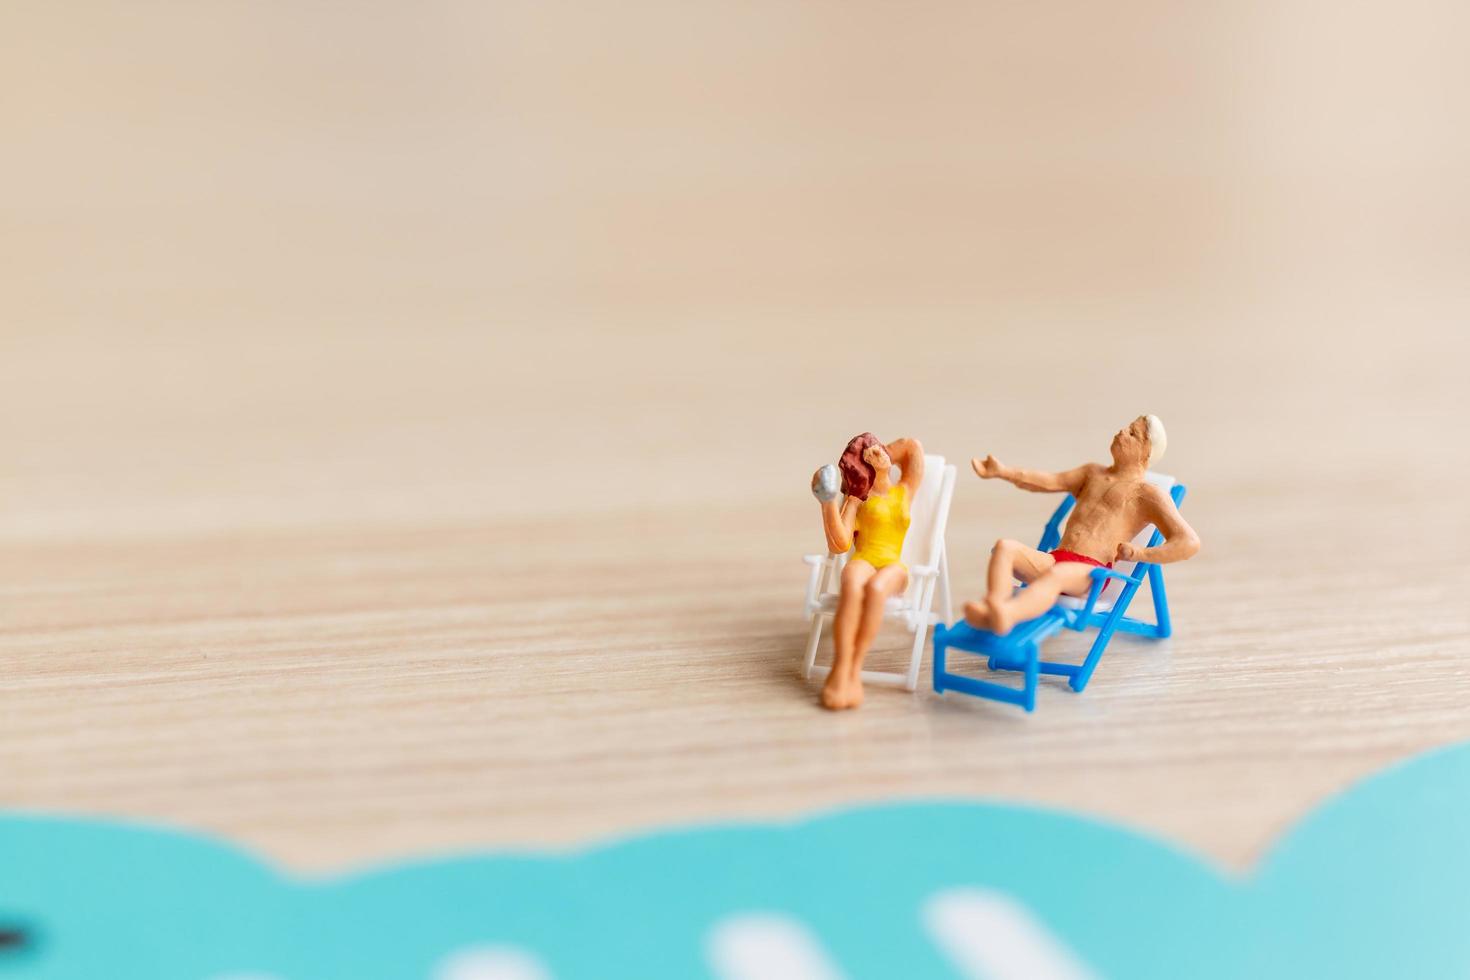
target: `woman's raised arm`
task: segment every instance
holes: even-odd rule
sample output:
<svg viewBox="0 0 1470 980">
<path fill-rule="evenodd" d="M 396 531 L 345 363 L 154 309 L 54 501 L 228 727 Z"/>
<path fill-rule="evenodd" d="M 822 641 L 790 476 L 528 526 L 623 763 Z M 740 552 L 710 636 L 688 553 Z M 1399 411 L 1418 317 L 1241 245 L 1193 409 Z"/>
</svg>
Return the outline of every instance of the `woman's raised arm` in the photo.
<svg viewBox="0 0 1470 980">
<path fill-rule="evenodd" d="M 830 465 L 817 469 L 812 481 L 812 491 L 820 505 L 828 552 L 832 554 L 844 554 L 851 549 L 856 514 L 860 501 L 852 497 L 844 497 L 840 494 L 837 467 Z"/>
<path fill-rule="evenodd" d="M 901 482 L 906 488 L 909 499 L 912 500 L 922 483 L 924 476 L 924 449 L 917 439 L 906 437 L 887 444 L 888 453 L 892 462 L 900 467 L 902 475 Z"/>
<path fill-rule="evenodd" d="M 829 554 L 846 554 L 853 546 L 853 528 L 858 507 L 861 502 L 855 498 L 844 498 L 840 509 L 835 501 L 824 503 L 822 508 L 824 528 Z"/>
</svg>

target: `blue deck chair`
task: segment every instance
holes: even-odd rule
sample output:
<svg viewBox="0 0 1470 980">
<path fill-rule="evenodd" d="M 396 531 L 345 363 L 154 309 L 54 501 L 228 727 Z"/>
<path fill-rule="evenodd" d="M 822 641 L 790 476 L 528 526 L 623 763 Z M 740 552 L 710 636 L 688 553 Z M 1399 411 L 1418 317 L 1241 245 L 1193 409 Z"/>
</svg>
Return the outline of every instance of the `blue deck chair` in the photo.
<svg viewBox="0 0 1470 980">
<path fill-rule="evenodd" d="M 1156 563 L 1117 562 L 1114 569 L 1094 568 L 1091 589 L 1085 598 L 1062 596 L 1046 614 L 1017 625 L 1003 638 L 960 622 L 950 627 L 940 626 L 934 631 L 933 685 L 936 692 L 951 690 L 1019 705 L 1032 712 L 1040 673 L 1066 676 L 1073 691 L 1083 691 L 1114 633 L 1120 631 L 1156 639 L 1168 638 L 1172 630 L 1162 570 Z M 1084 661 L 1078 665 L 1041 660 L 1040 644 L 1065 628 L 1080 632 L 1094 627 L 1099 631 Z M 988 669 L 1021 672 L 1023 684 L 1019 687 L 950 673 L 947 668 L 947 653 L 952 649 L 987 657 Z M 1038 548 L 1046 553 L 1057 547 L 1063 523 L 1077 501 L 1069 494 L 1049 519 Z M 1144 578 L 1148 579 L 1154 607 L 1154 622 L 1146 622 L 1125 615 Z M 1187 488 L 1172 478 L 1150 471 L 1148 481 L 1168 491 L 1177 507 L 1182 503 Z M 1133 541 L 1152 548 L 1163 541 L 1162 533 L 1149 524 Z"/>
</svg>

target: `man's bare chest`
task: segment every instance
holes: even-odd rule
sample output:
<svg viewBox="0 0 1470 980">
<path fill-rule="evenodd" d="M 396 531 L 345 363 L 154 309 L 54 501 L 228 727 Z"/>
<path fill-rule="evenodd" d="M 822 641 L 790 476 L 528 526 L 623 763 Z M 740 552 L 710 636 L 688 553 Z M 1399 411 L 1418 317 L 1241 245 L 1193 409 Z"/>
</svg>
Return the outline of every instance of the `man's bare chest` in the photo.
<svg viewBox="0 0 1470 980">
<path fill-rule="evenodd" d="M 1137 482 L 1095 477 L 1088 480 L 1078 497 L 1078 501 L 1073 513 L 1073 522 L 1094 527 L 1130 526 L 1138 520 L 1140 488 Z"/>
</svg>

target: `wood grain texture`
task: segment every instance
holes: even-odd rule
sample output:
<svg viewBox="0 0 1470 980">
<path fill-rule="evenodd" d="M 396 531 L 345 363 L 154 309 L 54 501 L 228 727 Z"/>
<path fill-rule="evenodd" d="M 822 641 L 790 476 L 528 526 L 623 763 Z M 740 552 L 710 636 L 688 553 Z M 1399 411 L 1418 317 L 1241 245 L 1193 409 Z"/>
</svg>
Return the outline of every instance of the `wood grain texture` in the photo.
<svg viewBox="0 0 1470 980">
<path fill-rule="evenodd" d="M 326 867 L 394 854 L 460 847 L 568 843 L 694 820 L 786 818 L 858 800 L 981 795 L 1079 808 L 1164 833 L 1238 865 L 1317 800 L 1354 778 L 1412 752 L 1469 736 L 1464 510 L 1439 480 L 1405 483 L 1368 467 L 1327 477 L 1258 474 L 1216 458 L 1192 484 L 1187 511 L 1207 543 L 1199 559 L 1169 570 L 1178 636 L 1161 646 L 1119 638 L 1084 696 L 1045 684 L 1036 715 L 964 698 L 874 690 L 860 712 L 833 717 L 796 676 L 802 643 L 800 553 L 821 546 L 804 467 L 790 467 L 785 490 L 727 504 L 695 499 L 662 507 L 588 506 L 559 516 L 516 516 L 490 504 L 481 519 L 363 520 L 344 479 L 343 519 L 281 529 L 230 529 L 230 500 L 211 502 L 220 530 L 22 540 L 7 547 L 2 742 L 5 805 L 148 818 L 222 833 L 302 867 Z M 1037 533 L 1053 501 L 970 479 L 962 483 L 949 536 L 960 594 L 979 590 L 988 540 Z M 677 463 L 711 477 L 729 464 L 729 448 L 694 446 Z M 1203 460 L 1183 418 L 1173 425 L 1179 461 Z M 1076 454 L 1107 438 L 1094 421 L 1079 418 Z M 889 657 L 902 660 L 903 632 L 892 629 Z M 831 440 L 789 450 L 819 459 Z"/>
<path fill-rule="evenodd" d="M 186 13 L 95 4 L 81 33 L 70 16 L 38 6 L 8 10 L 6 129 L 17 136 L 0 197 L 0 806 L 143 819 L 217 833 L 308 871 L 450 849 L 573 845 L 690 821 L 791 818 L 852 802 L 960 795 L 1080 809 L 1159 833 L 1241 869 L 1293 820 L 1350 781 L 1414 752 L 1470 737 L 1470 524 L 1465 509 L 1466 210 L 1463 60 L 1405 33 L 1459 13 L 1365 9 L 1335 22 L 1347 61 L 1324 63 L 1307 4 L 1282 5 L 1266 22 L 1140 2 L 1074 38 L 1027 14 L 942 8 L 926 18 L 856 3 L 836 36 L 815 6 L 566 12 L 447 3 L 432 17 L 405 10 L 352 19 L 326 5 Z M 1161 414 L 1203 552 L 1168 572 L 1177 636 L 1161 646 L 1118 638 L 1083 696 L 1046 682 L 1035 715 L 961 697 L 872 690 L 861 711 L 831 716 L 801 680 L 803 555 L 822 546 L 808 477 L 856 431 L 915 435 L 962 466 L 949 537 L 958 596 L 973 596 L 995 537 L 1035 538 L 1056 500 L 977 481 L 963 469 L 970 454 L 1052 468 L 1103 458 L 1111 432 L 1141 411 Z M 1366 143 L 1352 105 L 1441 106 L 1396 116 L 1394 140 Z M 1011 75 L 1036 56 L 1050 68 L 1018 90 Z M 1379 88 L 1364 92 L 1359 64 L 1383 65 Z M 1239 50 L 1265 50 L 1263 71 L 1233 63 Z M 333 52 L 295 40 L 325 29 Z"/>
</svg>

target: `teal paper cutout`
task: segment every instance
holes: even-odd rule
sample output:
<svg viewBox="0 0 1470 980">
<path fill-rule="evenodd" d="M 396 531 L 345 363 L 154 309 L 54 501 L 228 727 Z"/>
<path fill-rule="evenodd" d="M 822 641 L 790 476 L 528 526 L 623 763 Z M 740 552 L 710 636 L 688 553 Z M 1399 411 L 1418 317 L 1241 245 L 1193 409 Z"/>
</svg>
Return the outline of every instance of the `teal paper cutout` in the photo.
<svg viewBox="0 0 1470 980">
<path fill-rule="evenodd" d="M 1422 756 L 1372 777 L 1323 805 L 1283 837 L 1250 875 L 1236 876 L 1165 842 L 1087 817 L 1033 808 L 977 802 L 935 802 L 863 807 L 781 826 L 725 826 L 667 832 L 564 854 L 481 856 L 415 862 L 323 881 L 293 877 L 219 842 L 164 829 L 27 815 L 0 818 L 0 925 L 25 931 L 23 947 L 0 947 L 0 980 L 460 980 L 464 978 L 685 978 L 734 974 L 720 951 L 752 930 L 799 932 L 834 974 L 851 978 L 1004 977 L 1002 967 L 968 962 L 936 932 L 938 908 L 961 914 L 959 933 L 984 956 L 1000 947 L 964 923 L 965 911 L 1020 915 L 1058 964 L 1051 975 L 1139 978 L 1470 976 L 1470 743 Z"/>
</svg>

